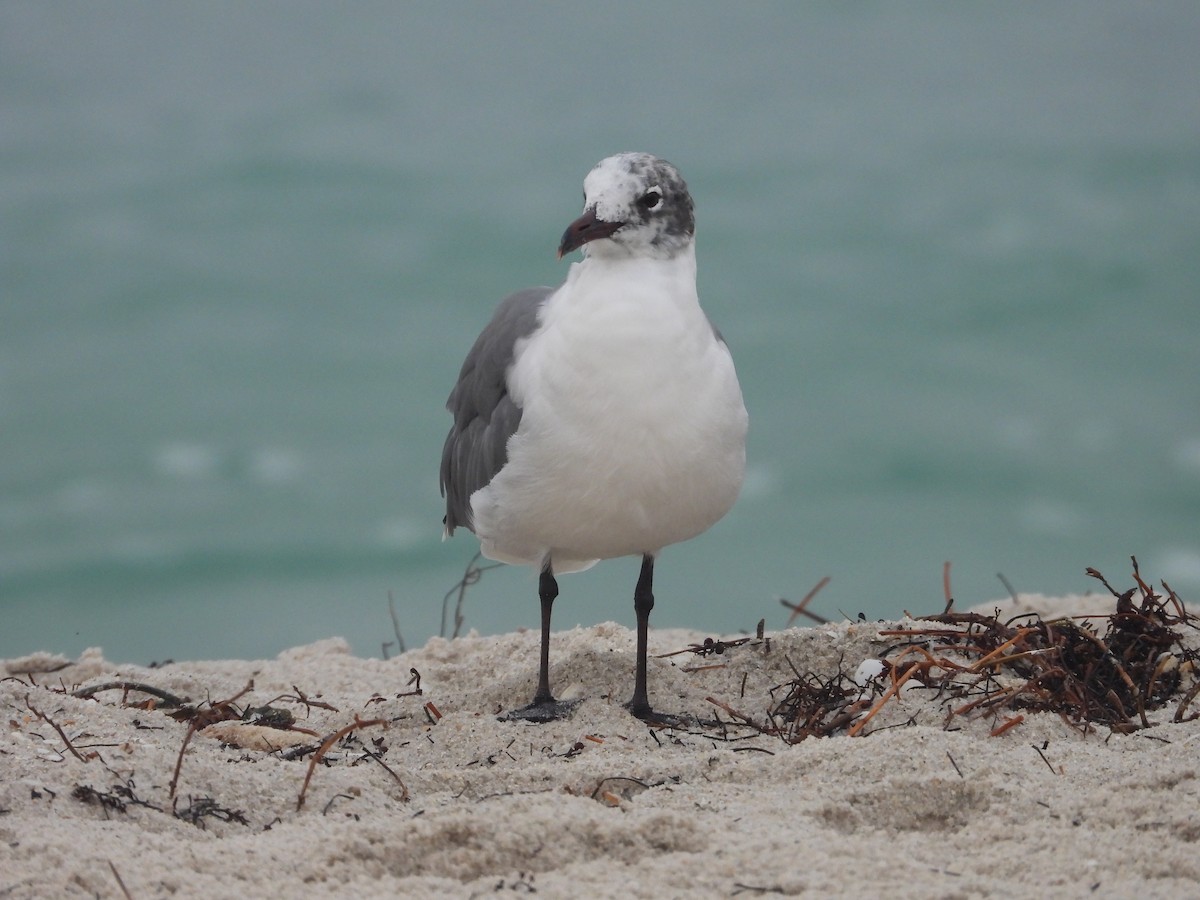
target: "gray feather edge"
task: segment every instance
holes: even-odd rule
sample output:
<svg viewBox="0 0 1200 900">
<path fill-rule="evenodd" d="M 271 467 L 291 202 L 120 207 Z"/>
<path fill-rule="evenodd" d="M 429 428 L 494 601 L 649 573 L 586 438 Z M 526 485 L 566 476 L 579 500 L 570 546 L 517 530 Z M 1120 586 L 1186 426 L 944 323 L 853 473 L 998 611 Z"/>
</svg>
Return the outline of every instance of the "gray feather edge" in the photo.
<svg viewBox="0 0 1200 900">
<path fill-rule="evenodd" d="M 507 462 L 507 442 L 519 427 L 522 411 L 508 394 L 507 373 L 514 359 L 516 342 L 537 330 L 539 310 L 555 288 L 537 287 L 516 292 L 503 300 L 467 355 L 446 405 L 454 419 L 444 444 L 440 474 L 441 491 L 447 502 L 445 533 L 450 536 L 458 525 L 472 529 L 470 499 L 472 494 L 489 483 Z"/>
</svg>

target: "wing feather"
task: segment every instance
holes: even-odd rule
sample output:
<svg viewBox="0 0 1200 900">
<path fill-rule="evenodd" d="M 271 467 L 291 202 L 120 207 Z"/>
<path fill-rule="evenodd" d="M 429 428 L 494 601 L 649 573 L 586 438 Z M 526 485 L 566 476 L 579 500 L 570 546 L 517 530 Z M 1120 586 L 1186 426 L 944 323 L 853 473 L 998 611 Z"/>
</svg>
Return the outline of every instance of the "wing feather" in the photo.
<svg viewBox="0 0 1200 900">
<path fill-rule="evenodd" d="M 489 483 L 506 463 L 508 441 L 520 425 L 521 409 L 509 395 L 507 377 L 518 341 L 534 332 L 538 326 L 538 312 L 554 288 L 539 287 L 518 291 L 503 300 L 467 355 L 446 405 L 454 419 L 444 444 L 440 474 L 440 487 L 447 504 L 444 525 L 449 536 L 458 525 L 472 529 L 470 499 L 472 494 Z"/>
</svg>

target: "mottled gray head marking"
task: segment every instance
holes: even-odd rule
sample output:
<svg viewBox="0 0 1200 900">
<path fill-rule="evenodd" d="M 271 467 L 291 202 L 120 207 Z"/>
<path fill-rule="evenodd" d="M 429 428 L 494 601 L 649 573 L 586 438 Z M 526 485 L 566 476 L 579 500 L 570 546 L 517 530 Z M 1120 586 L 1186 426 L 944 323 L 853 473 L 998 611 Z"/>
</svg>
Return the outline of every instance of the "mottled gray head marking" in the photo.
<svg viewBox="0 0 1200 900">
<path fill-rule="evenodd" d="M 669 259 L 691 244 L 695 230 L 693 201 L 678 170 L 667 161 L 646 153 L 623 153 L 603 159 L 587 176 L 584 183 L 584 215 L 567 229 L 560 247 L 560 255 L 583 246 L 585 254 L 597 256 L 650 256 Z"/>
</svg>

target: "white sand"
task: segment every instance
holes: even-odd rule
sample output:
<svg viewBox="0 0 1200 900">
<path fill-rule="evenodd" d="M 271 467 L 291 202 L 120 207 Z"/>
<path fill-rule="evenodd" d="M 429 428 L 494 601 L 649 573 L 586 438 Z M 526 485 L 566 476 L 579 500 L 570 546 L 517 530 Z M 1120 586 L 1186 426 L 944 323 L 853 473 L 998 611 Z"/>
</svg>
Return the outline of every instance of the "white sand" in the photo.
<svg viewBox="0 0 1200 900">
<path fill-rule="evenodd" d="M 569 721 L 539 727 L 496 721 L 495 712 L 524 703 L 532 692 L 537 640 L 535 632 L 430 643 L 391 661 L 355 658 L 337 638 L 288 651 L 275 660 L 178 663 L 157 669 L 111 664 L 94 651 L 53 674 L 18 675 L 46 659 L 10 661 L 0 688 L 0 898 L 103 897 L 150 897 L 452 897 L 530 891 L 549 897 L 867 896 L 890 897 L 1200 897 L 1200 722 L 1172 723 L 1176 702 L 1151 714 L 1152 728 L 1121 736 L 1102 728 L 1085 737 L 1051 714 L 1033 714 L 998 738 L 988 734 L 1004 718 L 954 719 L 955 732 L 943 729 L 947 709 L 924 689 L 906 690 L 870 723 L 867 736 L 812 739 L 793 745 L 763 734 L 732 741 L 670 729 L 652 732 L 620 707 L 632 688 L 633 636 L 627 629 L 608 624 L 555 635 L 552 659 L 556 688 L 587 697 Z M 122 707 L 120 690 L 77 699 L 61 689 L 119 679 L 143 682 L 199 702 L 232 697 L 253 678 L 254 690 L 238 703 L 259 706 L 297 690 L 337 711 L 275 701 L 297 713 L 297 724 L 324 735 L 362 719 L 387 718 L 389 727 L 363 727 L 353 749 L 334 749 L 314 773 L 303 810 L 296 807 L 311 755 L 295 761 L 196 734 L 183 759 L 175 809 L 206 797 L 247 823 L 204 816 L 198 825 L 173 816 L 168 789 L 187 727 L 160 711 Z M 651 698 L 660 708 L 711 716 L 712 697 L 761 720 L 772 687 L 794 678 L 790 664 L 824 673 L 851 671 L 887 646 L 878 623 L 846 623 L 777 633 L 717 656 L 682 655 L 651 661 Z M 108 810 L 72 796 L 80 784 L 111 795 L 121 786 L 146 804 Z M 214 731 L 241 744 L 256 736 L 281 744 L 311 736 L 225 725 Z M 680 650 L 705 635 L 653 631 L 651 653 Z M 1033 600 L 1049 610 L 1111 604 L 1110 599 Z M 420 671 L 423 695 L 401 698 L 412 666 Z M 33 707 L 62 729 L 81 761 Z M 377 751 L 403 784 L 361 750 Z M 425 713 L 427 701 L 443 714 L 433 725 Z"/>
</svg>

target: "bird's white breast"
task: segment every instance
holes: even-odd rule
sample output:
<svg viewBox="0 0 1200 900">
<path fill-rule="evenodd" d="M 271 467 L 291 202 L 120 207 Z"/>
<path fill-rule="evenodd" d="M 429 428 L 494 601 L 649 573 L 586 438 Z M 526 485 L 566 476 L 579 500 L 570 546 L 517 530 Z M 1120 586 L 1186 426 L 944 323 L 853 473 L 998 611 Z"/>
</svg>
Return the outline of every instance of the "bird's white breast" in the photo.
<svg viewBox="0 0 1200 900">
<path fill-rule="evenodd" d="M 549 553 L 558 572 L 584 567 L 599 559 L 651 552 L 701 533 L 726 513 L 736 499 L 743 478 L 747 419 L 730 352 L 716 337 L 695 296 L 695 255 L 689 251 L 671 259 L 586 260 L 573 266 L 566 283 L 545 303 L 537 331 L 520 343 L 507 379 L 510 394 L 523 409 L 520 427 L 508 443 L 508 462 L 491 483 L 471 497 L 475 528 L 489 557 L 540 565 Z"/>
</svg>

